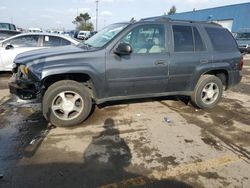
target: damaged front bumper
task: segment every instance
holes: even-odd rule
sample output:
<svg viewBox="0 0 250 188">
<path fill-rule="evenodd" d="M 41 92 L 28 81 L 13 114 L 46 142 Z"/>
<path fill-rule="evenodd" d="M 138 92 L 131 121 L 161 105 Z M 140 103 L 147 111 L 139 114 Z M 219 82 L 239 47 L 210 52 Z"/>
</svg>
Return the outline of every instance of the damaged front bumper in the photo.
<svg viewBox="0 0 250 188">
<path fill-rule="evenodd" d="M 9 85 L 10 93 L 15 95 L 19 97 L 20 99 L 24 100 L 28 100 L 35 99 L 39 98 L 39 93 L 38 84 L 31 81 L 26 78 L 19 78 L 18 79 L 17 74 L 13 74 L 9 81 Z"/>
</svg>

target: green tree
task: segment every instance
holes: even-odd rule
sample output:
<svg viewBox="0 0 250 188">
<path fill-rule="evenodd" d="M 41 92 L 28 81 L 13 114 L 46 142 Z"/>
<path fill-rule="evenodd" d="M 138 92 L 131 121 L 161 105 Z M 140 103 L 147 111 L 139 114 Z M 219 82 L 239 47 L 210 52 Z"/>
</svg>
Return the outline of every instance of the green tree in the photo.
<svg viewBox="0 0 250 188">
<path fill-rule="evenodd" d="M 74 21 L 72 22 L 76 25 L 76 29 L 79 30 L 93 31 L 94 29 L 93 23 L 91 22 L 90 21 L 91 18 L 89 14 L 87 13 L 80 13 L 80 15 L 76 17 Z"/>
<path fill-rule="evenodd" d="M 170 9 L 168 13 L 168 15 L 174 15 L 175 14 L 177 9 L 175 9 L 177 8 L 173 5 Z"/>
</svg>

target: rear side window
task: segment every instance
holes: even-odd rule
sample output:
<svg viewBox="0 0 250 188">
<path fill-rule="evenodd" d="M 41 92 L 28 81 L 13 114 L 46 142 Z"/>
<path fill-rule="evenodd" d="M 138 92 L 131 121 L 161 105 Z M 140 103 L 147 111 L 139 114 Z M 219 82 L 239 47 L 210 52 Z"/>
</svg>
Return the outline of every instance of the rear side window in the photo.
<svg viewBox="0 0 250 188">
<path fill-rule="evenodd" d="M 238 47 L 233 37 L 229 32 L 228 30 L 221 28 L 216 28 L 209 27 L 205 28 L 206 31 L 207 32 L 212 44 L 215 51 L 228 52 L 238 51 Z"/>
<path fill-rule="evenodd" d="M 71 45 L 71 42 L 64 39 L 61 39 L 61 44 L 62 46 Z"/>
<path fill-rule="evenodd" d="M 175 25 L 177 26 L 173 26 L 174 40 L 174 50 L 175 52 L 179 52 L 194 51 L 194 43 L 192 31 L 192 27 L 188 26 L 183 26 Z"/>
<path fill-rule="evenodd" d="M 200 34 L 197 29 L 196 27 L 188 26 L 175 25 L 174 27 L 173 25 L 174 43 L 174 51 L 177 52 L 188 52 L 201 51 L 205 51 L 206 49 Z"/>
<path fill-rule="evenodd" d="M 43 46 L 46 47 L 50 47 L 63 46 L 72 44 L 70 42 L 63 39 L 59 37 L 53 36 L 44 36 L 44 41 Z"/>
</svg>

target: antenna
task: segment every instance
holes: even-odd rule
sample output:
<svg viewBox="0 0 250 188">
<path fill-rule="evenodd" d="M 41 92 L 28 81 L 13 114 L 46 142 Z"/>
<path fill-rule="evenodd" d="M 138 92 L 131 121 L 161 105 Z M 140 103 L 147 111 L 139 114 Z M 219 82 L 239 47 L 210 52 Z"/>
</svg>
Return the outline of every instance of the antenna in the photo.
<svg viewBox="0 0 250 188">
<path fill-rule="evenodd" d="M 96 0 L 96 31 L 98 31 L 98 10 L 99 12 L 98 8 L 99 0 Z"/>
</svg>

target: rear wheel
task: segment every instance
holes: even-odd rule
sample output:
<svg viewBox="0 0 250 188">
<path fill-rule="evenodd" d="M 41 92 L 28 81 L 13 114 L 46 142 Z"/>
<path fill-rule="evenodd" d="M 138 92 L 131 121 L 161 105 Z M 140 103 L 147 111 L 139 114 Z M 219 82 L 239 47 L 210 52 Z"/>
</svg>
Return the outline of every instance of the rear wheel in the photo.
<svg viewBox="0 0 250 188">
<path fill-rule="evenodd" d="M 218 77 L 211 75 L 203 75 L 198 82 L 192 95 L 191 98 L 192 103 L 199 108 L 203 109 L 204 108 L 212 108 L 218 104 L 221 99 L 223 91 L 223 86 L 222 82 Z"/>
<path fill-rule="evenodd" d="M 75 81 L 67 80 L 65 81 L 59 81 L 50 86 L 45 93 L 42 104 L 43 106 L 43 113 L 44 117 L 54 125 L 64 127 L 76 125 L 82 122 L 89 116 L 92 106 L 92 101 L 90 93 L 88 88 L 82 84 Z"/>
</svg>

